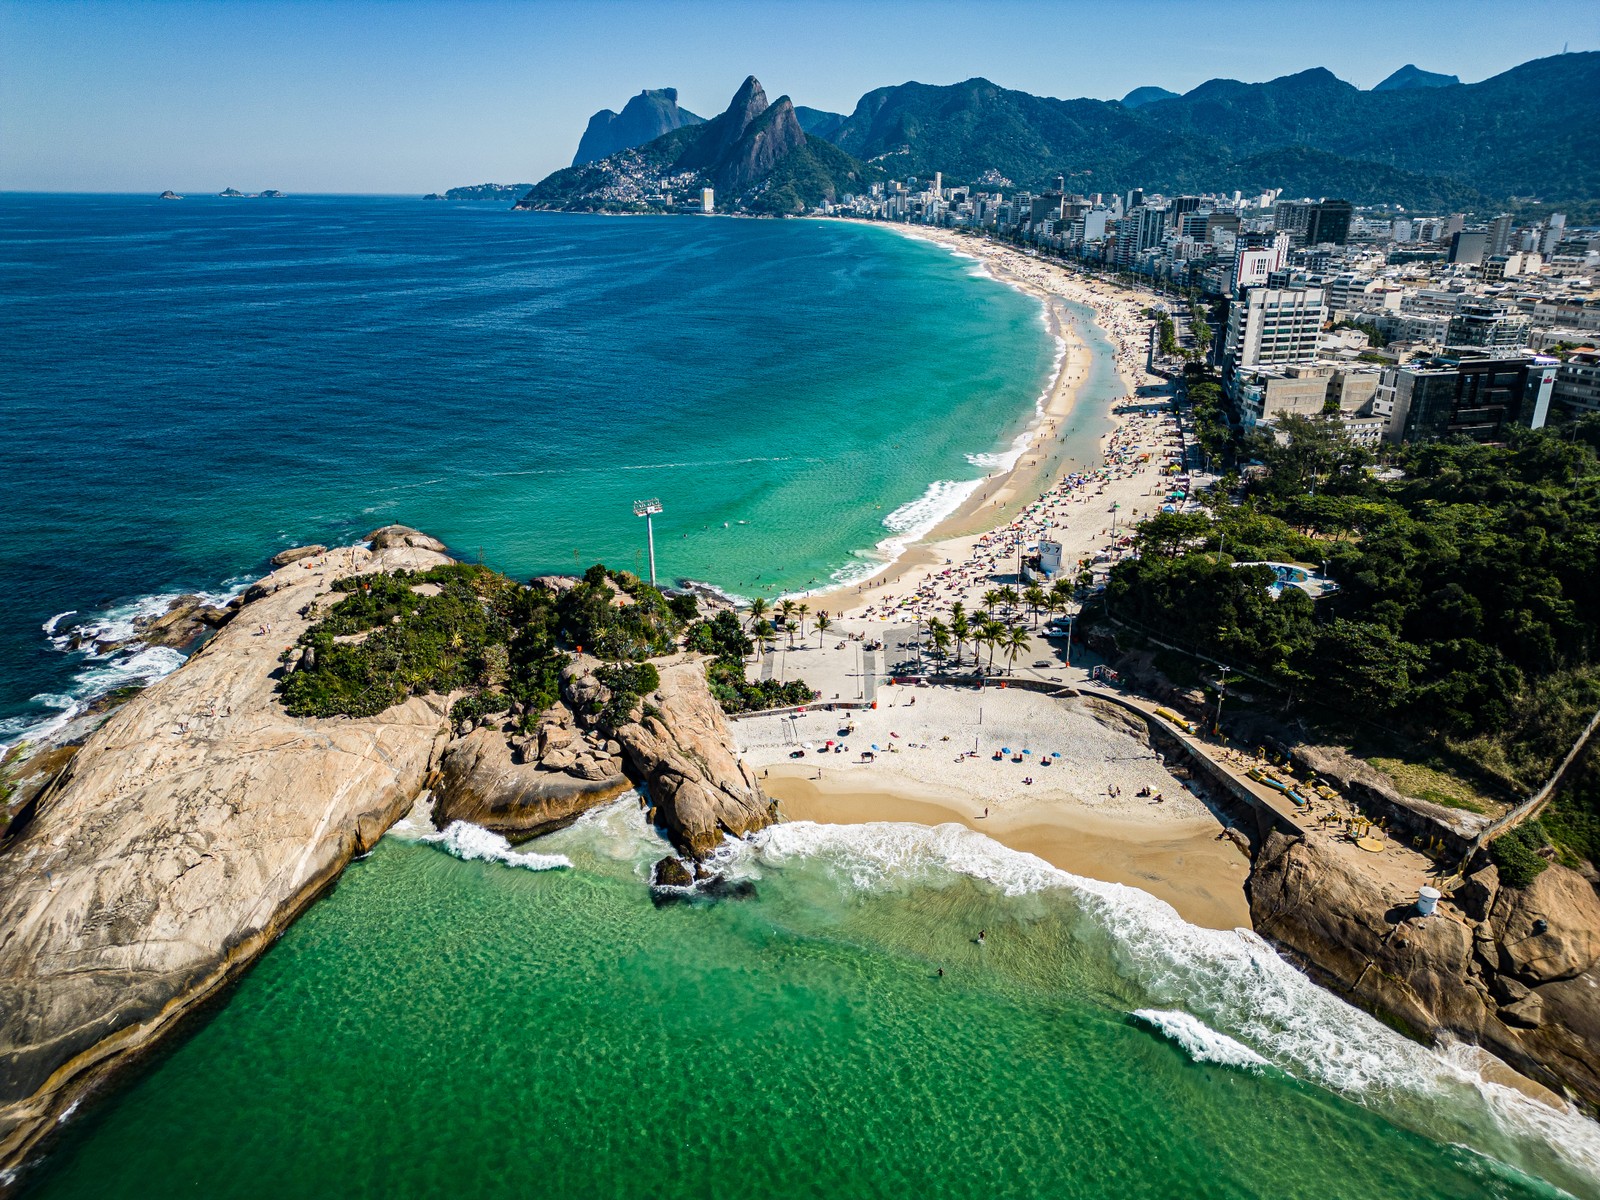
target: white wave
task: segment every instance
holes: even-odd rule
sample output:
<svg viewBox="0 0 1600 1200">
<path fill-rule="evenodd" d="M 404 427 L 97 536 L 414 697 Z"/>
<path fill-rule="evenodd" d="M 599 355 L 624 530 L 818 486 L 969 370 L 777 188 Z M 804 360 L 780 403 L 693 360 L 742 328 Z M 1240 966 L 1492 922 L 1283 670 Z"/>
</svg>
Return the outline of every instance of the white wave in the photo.
<svg viewBox="0 0 1600 1200">
<path fill-rule="evenodd" d="M 67 610 L 52 617 L 42 626 L 42 628 L 47 637 L 54 635 L 57 627 L 62 620 L 69 616 L 75 615 L 78 610 Z"/>
<path fill-rule="evenodd" d="M 182 665 L 186 656 L 172 648 L 147 646 L 138 640 L 141 623 L 165 614 L 180 595 L 195 595 L 206 605 L 222 607 L 243 591 L 252 579 L 243 577 L 225 581 L 221 590 L 188 593 L 166 592 L 142 596 L 68 623 L 80 610 L 70 610 L 55 615 L 41 627 L 47 641 L 57 652 L 81 656 L 65 693 L 47 693 L 33 697 L 31 703 L 54 711 L 26 713 L 0 721 L 0 753 L 21 740 L 32 743 L 47 739 L 84 713 L 94 701 L 124 686 L 148 686 Z M 119 644 L 104 651 L 97 647 Z"/>
<path fill-rule="evenodd" d="M 571 860 L 564 855 L 513 851 L 508 839 L 476 825 L 458 819 L 441 832 L 422 836 L 414 840 L 438 845 L 453 856 L 468 861 L 489 861 L 536 871 L 572 867 Z"/>
<path fill-rule="evenodd" d="M 1132 1015 L 1157 1029 L 1177 1044 L 1196 1062 L 1210 1062 L 1257 1071 L 1269 1065 L 1265 1059 L 1245 1045 L 1214 1030 L 1193 1016 L 1180 1010 L 1137 1009 Z"/>
<path fill-rule="evenodd" d="M 1168 904 L 1138 889 L 1076 876 L 954 823 L 930 827 L 892 823 L 837 826 L 795 821 L 771 827 L 752 838 L 753 852 L 772 866 L 796 859 L 819 859 L 854 888 L 890 890 L 953 872 L 983 881 L 1012 897 L 1055 889 L 1071 893 L 1090 924 L 1104 934 L 1114 967 L 1147 1008 L 1168 1013 L 1181 1009 L 1223 1037 L 1252 1048 L 1270 1065 L 1430 1131 L 1455 1129 L 1466 1116 L 1479 1132 L 1499 1130 L 1506 1144 L 1492 1147 L 1497 1154 L 1512 1152 L 1520 1141 L 1542 1144 L 1584 1177 L 1600 1178 L 1600 1126 L 1573 1110 L 1561 1111 L 1503 1085 L 1489 1082 L 1452 1047 L 1429 1048 L 1407 1039 L 1313 983 L 1251 930 L 1218 931 L 1189 925 Z"/>
</svg>

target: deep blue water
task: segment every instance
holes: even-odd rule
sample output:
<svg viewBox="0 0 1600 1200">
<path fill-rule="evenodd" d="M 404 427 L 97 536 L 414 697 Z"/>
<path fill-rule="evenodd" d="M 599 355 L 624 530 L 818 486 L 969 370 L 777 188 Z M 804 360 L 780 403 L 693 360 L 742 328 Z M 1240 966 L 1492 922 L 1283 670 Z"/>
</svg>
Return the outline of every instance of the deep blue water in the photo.
<svg viewBox="0 0 1600 1200">
<path fill-rule="evenodd" d="M 58 614 L 120 626 L 154 595 L 213 589 L 261 569 L 275 549 L 308 541 L 347 542 L 393 520 L 425 528 L 458 550 L 520 575 L 590 563 L 643 568 L 643 534 L 630 502 L 658 495 L 667 507 L 656 528 L 662 576 L 703 580 L 746 594 L 803 588 L 859 568 L 883 539 L 923 528 L 997 452 L 1023 427 L 1055 354 L 1035 301 L 973 276 L 971 263 L 885 231 L 831 223 L 515 214 L 502 207 L 389 198 L 290 198 L 283 201 L 0 195 L 0 495 L 7 521 L 0 557 L 0 729 L 0 742 L 72 697 L 170 666 L 164 654 L 99 662 L 52 647 L 41 626 Z"/>
</svg>

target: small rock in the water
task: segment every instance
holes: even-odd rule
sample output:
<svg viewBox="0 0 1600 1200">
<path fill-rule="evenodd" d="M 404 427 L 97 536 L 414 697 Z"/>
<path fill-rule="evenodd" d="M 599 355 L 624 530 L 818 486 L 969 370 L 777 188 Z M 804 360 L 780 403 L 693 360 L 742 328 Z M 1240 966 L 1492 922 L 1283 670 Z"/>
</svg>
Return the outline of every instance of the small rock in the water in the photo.
<svg viewBox="0 0 1600 1200">
<path fill-rule="evenodd" d="M 669 855 L 658 861 L 652 870 L 652 886 L 661 887 L 687 888 L 693 886 L 695 878 L 689 867 L 679 858 Z"/>
</svg>

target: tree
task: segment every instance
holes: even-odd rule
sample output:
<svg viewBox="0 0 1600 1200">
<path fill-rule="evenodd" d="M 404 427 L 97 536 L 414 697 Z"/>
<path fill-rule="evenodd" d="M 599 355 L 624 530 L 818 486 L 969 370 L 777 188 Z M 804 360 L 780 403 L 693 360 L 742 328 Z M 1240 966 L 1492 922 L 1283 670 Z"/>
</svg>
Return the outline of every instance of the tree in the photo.
<svg viewBox="0 0 1600 1200">
<path fill-rule="evenodd" d="M 777 607 L 778 616 L 782 622 L 789 639 L 790 646 L 792 649 L 794 638 L 793 621 L 796 607 L 795 602 L 786 598 L 780 601 Z"/>
<path fill-rule="evenodd" d="M 1047 604 L 1047 596 L 1043 589 L 1037 585 L 1030 585 L 1023 591 L 1023 599 L 1029 605 L 1031 616 L 1036 624 L 1039 611 Z"/>
<path fill-rule="evenodd" d="M 935 617 L 928 621 L 928 635 L 934 647 L 936 655 L 942 665 L 946 657 L 951 641 L 951 631 L 939 618 Z"/>
<path fill-rule="evenodd" d="M 1015 661 L 1030 647 L 1031 641 L 1027 628 L 1021 625 L 1011 628 L 1005 636 L 1004 647 L 1011 673 L 1015 674 Z"/>
<path fill-rule="evenodd" d="M 961 601 L 957 601 L 952 605 L 951 614 L 950 631 L 955 643 L 956 653 L 956 666 L 959 667 L 961 663 L 963 645 L 972 634 L 972 628 Z"/>
<path fill-rule="evenodd" d="M 776 629 L 770 621 L 762 620 L 757 624 L 755 632 L 758 643 L 769 653 L 771 648 L 770 644 L 776 635 Z"/>
<path fill-rule="evenodd" d="M 749 621 L 752 627 L 761 622 L 769 611 L 769 604 L 765 598 L 758 597 L 751 601 L 749 609 Z"/>
<path fill-rule="evenodd" d="M 1004 605 L 1009 612 L 1014 612 L 1019 602 L 1020 598 L 1015 588 L 1007 586 L 1000 589 L 999 594 L 1000 603 Z"/>
<path fill-rule="evenodd" d="M 808 604 L 802 602 L 796 606 L 795 612 L 798 619 L 799 631 L 799 635 L 803 639 L 805 635 L 804 626 L 804 622 L 810 611 Z"/>
<path fill-rule="evenodd" d="M 982 598 L 985 615 L 992 616 L 993 610 L 1003 602 L 1003 598 L 1001 590 L 997 588 L 992 588 L 985 591 Z"/>
<path fill-rule="evenodd" d="M 824 610 L 818 614 L 815 624 L 819 635 L 819 649 L 822 648 L 824 639 L 827 631 L 832 626 L 832 620 Z"/>
<path fill-rule="evenodd" d="M 980 631 L 981 644 L 989 649 L 989 669 L 993 671 L 994 655 L 999 647 L 1004 644 L 1008 634 L 1008 628 L 1001 620 L 990 618 L 983 622 Z"/>
</svg>

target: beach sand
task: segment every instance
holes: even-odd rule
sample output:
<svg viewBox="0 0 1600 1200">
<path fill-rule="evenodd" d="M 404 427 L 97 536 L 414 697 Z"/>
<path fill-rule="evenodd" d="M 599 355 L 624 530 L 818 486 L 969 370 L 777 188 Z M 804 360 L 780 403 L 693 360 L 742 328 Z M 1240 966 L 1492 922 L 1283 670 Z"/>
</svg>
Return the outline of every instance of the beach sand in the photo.
<svg viewBox="0 0 1600 1200">
<path fill-rule="evenodd" d="M 959 823 L 1016 850 L 1030 853 L 1071 874 L 1136 887 L 1170 904 L 1188 922 L 1209 928 L 1229 929 L 1252 926 L 1243 885 L 1250 862 L 1231 840 L 1217 840 L 1218 822 L 1208 816 L 1175 819 L 1098 815 L 1064 804 L 1041 803 L 982 816 L 983 807 L 957 790 L 920 786 L 898 777 L 855 775 L 814 780 L 815 769 L 797 765 L 773 766 L 762 785 L 778 800 L 783 818 L 833 824 L 904 822 L 933 826 L 949 822 Z"/>
</svg>

